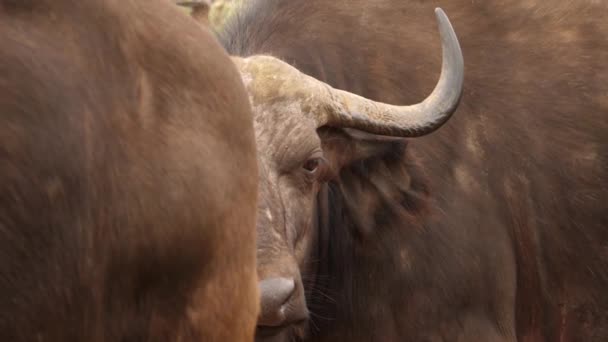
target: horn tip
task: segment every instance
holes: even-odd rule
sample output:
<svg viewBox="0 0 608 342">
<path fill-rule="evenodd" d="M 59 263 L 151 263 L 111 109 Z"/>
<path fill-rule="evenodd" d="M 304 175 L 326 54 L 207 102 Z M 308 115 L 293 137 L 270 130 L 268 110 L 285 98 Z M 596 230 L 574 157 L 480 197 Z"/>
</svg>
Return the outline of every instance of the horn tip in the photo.
<svg viewBox="0 0 608 342">
<path fill-rule="evenodd" d="M 447 15 L 443 9 L 439 7 L 436 7 L 434 11 L 438 22 L 443 23 L 449 23 L 449 19 L 448 19 Z"/>
</svg>

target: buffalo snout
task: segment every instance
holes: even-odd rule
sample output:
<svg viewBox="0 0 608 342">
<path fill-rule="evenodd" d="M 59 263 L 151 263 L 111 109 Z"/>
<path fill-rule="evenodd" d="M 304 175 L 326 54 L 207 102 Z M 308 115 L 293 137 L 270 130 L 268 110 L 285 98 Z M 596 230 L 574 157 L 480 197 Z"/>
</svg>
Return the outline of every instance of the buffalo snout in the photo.
<svg viewBox="0 0 608 342">
<path fill-rule="evenodd" d="M 263 335 L 274 334 L 278 334 L 285 328 L 292 325 L 300 323 L 308 319 L 308 312 L 305 301 L 303 287 L 300 281 L 293 278 L 277 277 L 262 280 L 259 284 L 261 303 L 261 310 L 258 319 L 258 328 Z"/>
</svg>

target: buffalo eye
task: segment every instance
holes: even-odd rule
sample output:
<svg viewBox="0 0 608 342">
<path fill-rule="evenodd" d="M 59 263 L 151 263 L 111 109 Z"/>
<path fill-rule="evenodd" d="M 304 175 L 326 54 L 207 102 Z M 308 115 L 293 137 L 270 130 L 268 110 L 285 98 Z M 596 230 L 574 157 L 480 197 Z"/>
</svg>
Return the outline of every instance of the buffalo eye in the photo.
<svg viewBox="0 0 608 342">
<path fill-rule="evenodd" d="M 303 170 L 307 173 L 307 175 L 317 180 L 322 178 L 325 173 L 325 170 L 327 166 L 325 161 L 323 157 L 314 156 L 308 159 L 302 166 Z"/>
<path fill-rule="evenodd" d="M 321 162 L 321 159 L 319 158 L 311 158 L 313 159 L 309 159 L 304 163 L 303 168 L 307 171 L 311 173 L 316 171 L 318 168 Z"/>
</svg>

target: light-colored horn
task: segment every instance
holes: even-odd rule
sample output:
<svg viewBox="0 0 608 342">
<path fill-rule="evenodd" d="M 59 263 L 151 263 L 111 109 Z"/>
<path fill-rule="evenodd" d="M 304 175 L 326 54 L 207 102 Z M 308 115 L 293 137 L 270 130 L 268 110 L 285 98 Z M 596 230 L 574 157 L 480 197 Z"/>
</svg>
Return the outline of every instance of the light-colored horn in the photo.
<svg viewBox="0 0 608 342">
<path fill-rule="evenodd" d="M 463 91 L 464 66 L 462 54 L 456 35 L 448 18 L 440 8 L 436 8 L 435 10 L 442 42 L 443 58 L 440 78 L 434 90 L 423 102 L 408 106 L 397 106 L 376 102 L 348 92 L 328 87 L 322 87 L 330 93 L 325 98 L 330 99 L 325 113 L 319 113 L 318 120 L 319 126 L 327 125 L 337 127 L 352 128 L 374 134 L 399 137 L 413 137 L 425 135 L 434 131 L 447 121 L 457 108 Z"/>
</svg>

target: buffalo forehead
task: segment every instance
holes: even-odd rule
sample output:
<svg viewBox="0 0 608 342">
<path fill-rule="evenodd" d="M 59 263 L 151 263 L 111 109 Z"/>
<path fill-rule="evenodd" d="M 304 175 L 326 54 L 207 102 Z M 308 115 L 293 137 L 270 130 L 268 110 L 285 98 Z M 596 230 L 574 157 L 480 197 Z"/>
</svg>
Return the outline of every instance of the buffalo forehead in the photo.
<svg viewBox="0 0 608 342">
<path fill-rule="evenodd" d="M 255 56 L 244 59 L 235 60 L 243 81 L 249 94 L 250 101 L 254 109 L 254 117 L 272 115 L 276 120 L 283 116 L 292 115 L 304 116 L 310 118 L 321 110 L 321 105 L 327 100 L 319 89 L 322 83 L 316 82 L 310 77 L 300 72 L 295 68 L 275 58 L 266 56 Z"/>
</svg>

